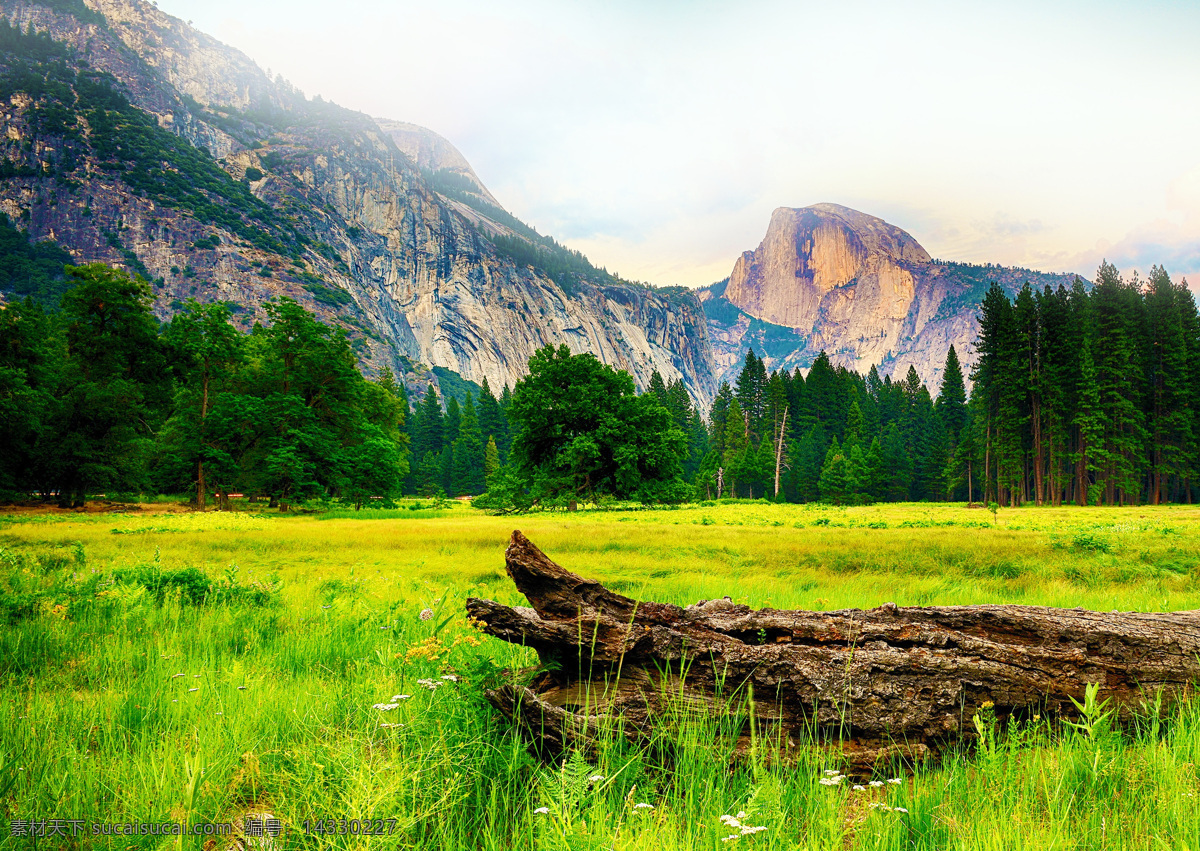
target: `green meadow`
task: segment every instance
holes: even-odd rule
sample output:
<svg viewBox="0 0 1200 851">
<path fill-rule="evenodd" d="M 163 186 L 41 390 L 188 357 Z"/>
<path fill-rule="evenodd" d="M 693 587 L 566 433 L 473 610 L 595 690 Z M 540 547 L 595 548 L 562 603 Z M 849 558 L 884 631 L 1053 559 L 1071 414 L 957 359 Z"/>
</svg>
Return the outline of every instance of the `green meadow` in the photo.
<svg viewBox="0 0 1200 851">
<path fill-rule="evenodd" d="M 503 552 L 512 529 L 519 528 L 561 565 L 631 596 L 685 604 L 726 595 L 752 606 L 815 609 L 908 605 L 1010 603 L 1116 610 L 1200 610 L 1200 509 L 1189 507 L 968 509 L 962 506 L 917 504 L 847 508 L 734 501 L 655 510 L 604 510 L 494 517 L 460 504 L 297 516 L 257 513 L 0 514 L 0 848 L 229 848 L 236 837 L 90 835 L 107 823 L 236 823 L 268 813 L 284 827 L 273 848 L 604 849 L 1200 848 L 1200 701 L 1165 713 L 1148 707 L 1133 728 L 1113 729 L 1099 716 L 1085 730 L 1038 721 L 1000 731 L 985 716 L 983 744 L 932 766 L 884 767 L 875 778 L 835 780 L 837 754 L 814 746 L 782 760 L 765 747 L 749 759 L 731 761 L 720 719 L 666 718 L 655 743 L 637 748 L 603 731 L 597 752 L 541 765 L 482 695 L 503 669 L 532 665 L 534 655 L 474 631 L 463 613 L 469 595 L 522 603 L 503 570 Z M 12 835 L 17 824 L 80 819 L 87 834 L 37 838 Z"/>
</svg>

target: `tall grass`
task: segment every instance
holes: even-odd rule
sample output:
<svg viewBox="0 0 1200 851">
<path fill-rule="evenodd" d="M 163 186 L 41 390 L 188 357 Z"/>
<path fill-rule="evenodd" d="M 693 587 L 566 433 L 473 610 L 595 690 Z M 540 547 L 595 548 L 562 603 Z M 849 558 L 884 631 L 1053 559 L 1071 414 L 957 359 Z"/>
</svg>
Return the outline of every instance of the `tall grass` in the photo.
<svg viewBox="0 0 1200 851">
<path fill-rule="evenodd" d="M 250 515 L 4 517 L 0 532 L 0 847 L 159 848 L 160 837 L 88 837 L 40 842 L 8 836 L 12 819 L 82 819 L 89 823 L 140 821 L 236 821 L 248 813 L 270 812 L 286 824 L 285 848 L 575 849 L 856 848 L 1200 848 L 1200 706 L 1186 705 L 1164 717 L 1148 707 L 1133 730 L 1059 728 L 1041 719 L 1004 731 L 990 729 L 982 747 L 874 786 L 848 778 L 821 785 L 837 755 L 812 747 L 780 760 L 766 730 L 748 758 L 732 759 L 731 733 L 746 717 L 697 715 L 684 708 L 661 720 L 651 745 L 634 748 L 612 726 L 599 730 L 597 749 L 548 766 L 538 763 L 482 696 L 501 670 L 532 664 L 531 654 L 474 632 L 462 613 L 468 594 L 519 602 L 503 571 L 503 549 L 514 524 L 567 567 L 632 595 L 687 603 L 728 594 L 753 605 L 812 608 L 928 603 L 1016 602 L 1109 609 L 1200 609 L 1200 511 L 1178 509 L 1001 511 L 997 526 L 985 512 L 936 505 L 838 509 L 750 504 L 699 506 L 676 510 L 492 518 L 457 506 L 449 516 L 316 519 Z M 306 819 L 395 818 L 395 832 L 383 837 L 304 835 Z M 226 847 L 189 836 L 166 847 Z M 743 835 L 720 816 L 766 830 Z"/>
</svg>

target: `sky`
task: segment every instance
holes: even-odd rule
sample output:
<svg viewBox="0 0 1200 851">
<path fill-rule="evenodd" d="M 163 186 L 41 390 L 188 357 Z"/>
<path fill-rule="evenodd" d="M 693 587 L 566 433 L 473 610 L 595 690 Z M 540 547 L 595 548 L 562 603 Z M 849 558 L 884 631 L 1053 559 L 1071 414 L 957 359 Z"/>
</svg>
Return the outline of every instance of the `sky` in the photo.
<svg viewBox="0 0 1200 851">
<path fill-rule="evenodd" d="M 324 0 L 159 0 L 159 8 L 241 50 L 303 91 L 369 114 L 418 123 L 450 139 L 501 203 L 520 218 L 624 277 L 660 285 L 704 285 L 728 276 L 739 253 L 758 246 L 774 209 L 832 201 L 878 216 L 908 231 L 936 258 L 1093 275 L 1102 259 L 1144 276 L 1154 263 L 1200 286 L 1200 0 L 947 2 L 876 0 L 685 2 L 681 0 Z"/>
</svg>

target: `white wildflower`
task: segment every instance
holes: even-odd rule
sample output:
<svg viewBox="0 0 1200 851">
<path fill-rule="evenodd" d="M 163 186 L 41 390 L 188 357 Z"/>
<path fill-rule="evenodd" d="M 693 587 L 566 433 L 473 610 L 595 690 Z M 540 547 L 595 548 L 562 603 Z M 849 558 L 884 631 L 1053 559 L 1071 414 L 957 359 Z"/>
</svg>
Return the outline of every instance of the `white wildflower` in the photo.
<svg viewBox="0 0 1200 851">
<path fill-rule="evenodd" d="M 744 819 L 748 817 L 745 811 L 739 811 L 737 814 L 736 818 L 740 819 Z"/>
<path fill-rule="evenodd" d="M 405 726 L 403 723 L 385 723 L 381 722 L 379 726 L 382 728 L 399 728 Z"/>
<path fill-rule="evenodd" d="M 824 775 L 831 777 L 840 775 L 840 770 L 824 770 Z"/>
<path fill-rule="evenodd" d="M 844 777 L 839 775 L 835 777 L 826 777 L 818 779 L 820 784 L 826 786 L 839 786 Z"/>
<path fill-rule="evenodd" d="M 741 835 L 752 835 L 767 830 L 766 826 L 743 826 L 741 829 Z"/>
<path fill-rule="evenodd" d="M 420 620 L 425 621 L 430 620 L 433 616 L 433 611 L 429 607 L 422 609 L 419 615 Z"/>
<path fill-rule="evenodd" d="M 443 683 L 430 679 L 417 679 L 417 684 L 431 691 L 435 691 Z"/>
<path fill-rule="evenodd" d="M 397 703 L 377 703 L 373 704 L 372 708 L 382 711 L 388 711 L 395 710 L 400 705 Z"/>
<path fill-rule="evenodd" d="M 741 823 L 739 819 L 733 816 L 727 815 L 722 815 L 720 819 L 726 826 L 737 829 L 741 827 Z"/>
<path fill-rule="evenodd" d="M 655 809 L 653 805 L 647 802 L 639 802 L 641 803 L 636 803 L 633 807 L 634 810 L 646 811 Z"/>
<path fill-rule="evenodd" d="M 721 842 L 727 842 L 737 840 L 740 838 L 739 834 L 732 834 L 728 836 L 722 837 Z"/>
<path fill-rule="evenodd" d="M 190 693 L 199 691 L 199 687 L 192 687 L 194 688 L 189 688 L 188 691 Z"/>
<path fill-rule="evenodd" d="M 884 781 L 873 780 L 869 781 L 869 786 L 876 788 L 882 787 L 884 785 Z"/>
<path fill-rule="evenodd" d="M 332 604 L 328 604 L 330 605 L 322 605 L 321 608 L 326 610 L 332 608 Z"/>
<path fill-rule="evenodd" d="M 896 807 L 892 809 L 894 812 L 898 812 L 907 814 L 909 812 L 906 808 L 902 807 Z"/>
<path fill-rule="evenodd" d="M 545 815 L 549 815 L 549 808 L 544 806 L 535 809 L 533 814 Z"/>
<path fill-rule="evenodd" d="M 856 784 L 852 786 L 852 790 L 858 792 L 865 791 L 866 787 L 862 785 Z"/>
<path fill-rule="evenodd" d="M 182 673 L 177 673 L 171 676 L 172 679 L 176 678 L 180 678 L 185 676 L 185 674 L 181 672 Z"/>
<path fill-rule="evenodd" d="M 889 778 L 886 782 L 893 785 L 900 785 L 902 782 L 901 778 Z"/>
<path fill-rule="evenodd" d="M 440 679 L 450 682 L 457 682 L 459 678 L 455 675 L 451 674 L 441 675 Z"/>
<path fill-rule="evenodd" d="M 588 778 L 588 782 L 591 784 L 595 784 L 603 781 L 607 778 L 603 775 L 595 774 Z"/>
</svg>

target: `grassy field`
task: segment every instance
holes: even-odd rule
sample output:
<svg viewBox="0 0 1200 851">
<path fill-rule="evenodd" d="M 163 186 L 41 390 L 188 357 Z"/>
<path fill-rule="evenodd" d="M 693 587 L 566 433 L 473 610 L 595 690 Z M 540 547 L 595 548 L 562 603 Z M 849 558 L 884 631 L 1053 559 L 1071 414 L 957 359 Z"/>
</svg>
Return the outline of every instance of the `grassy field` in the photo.
<svg viewBox="0 0 1200 851">
<path fill-rule="evenodd" d="M 558 767 L 538 765 L 482 699 L 480 684 L 499 668 L 532 662 L 530 654 L 472 631 L 462 612 L 467 595 L 520 603 L 503 570 L 503 549 L 517 527 L 562 565 L 632 596 L 685 604 L 726 594 L 754 606 L 805 609 L 998 602 L 1124 610 L 1200 609 L 1200 509 L 1178 507 L 1107 509 L 1001 509 L 998 515 L 953 506 L 907 505 L 845 509 L 748 503 L 695 506 L 675 510 L 584 512 L 498 519 L 461 506 L 296 517 L 254 513 L 0 515 L 0 848 L 225 848 L 230 838 L 89 835 L 104 822 L 233 822 L 267 812 L 287 826 L 275 848 L 617 849 L 814 848 L 1200 848 L 1200 703 L 1126 730 L 1063 731 L 1038 722 L 988 739 L 986 747 L 916 772 L 886 772 L 857 792 L 848 781 L 820 784 L 837 759 L 816 749 L 787 764 L 768 759 L 730 764 L 719 738 L 703 718 L 662 730 L 665 747 L 639 750 L 612 739 L 589 761 L 577 755 Z M 38 839 L 12 836 L 11 822 L 83 819 L 85 835 Z M 376 819 L 389 836 L 320 835 L 317 819 Z M 722 815 L 765 830 L 745 834 Z"/>
</svg>

